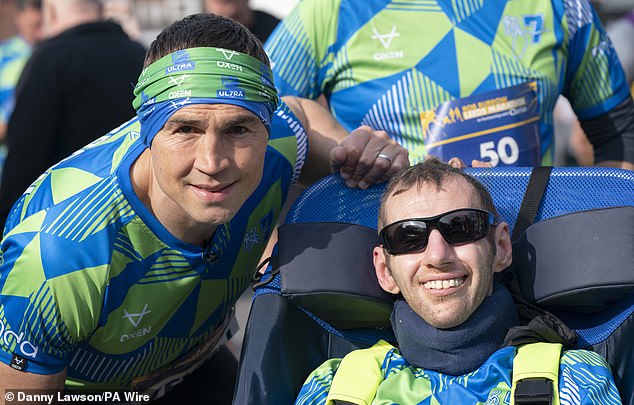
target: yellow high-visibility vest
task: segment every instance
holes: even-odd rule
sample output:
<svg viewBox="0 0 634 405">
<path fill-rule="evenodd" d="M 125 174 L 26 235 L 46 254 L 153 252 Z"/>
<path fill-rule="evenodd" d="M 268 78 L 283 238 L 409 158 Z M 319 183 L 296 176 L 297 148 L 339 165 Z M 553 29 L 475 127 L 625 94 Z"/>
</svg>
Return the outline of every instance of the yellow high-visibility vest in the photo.
<svg viewBox="0 0 634 405">
<path fill-rule="evenodd" d="M 342 359 L 333 379 L 327 398 L 326 405 L 339 405 L 343 404 L 370 405 L 375 397 L 379 384 L 385 379 L 380 369 L 387 353 L 395 347 L 385 341 L 381 340 L 370 348 L 352 351 Z M 518 385 L 522 380 L 537 378 L 549 380 L 553 387 L 552 405 L 559 405 L 558 377 L 562 344 L 539 342 L 519 346 L 513 362 L 513 369 L 511 393 L 511 405 L 515 405 L 515 392 Z"/>
</svg>

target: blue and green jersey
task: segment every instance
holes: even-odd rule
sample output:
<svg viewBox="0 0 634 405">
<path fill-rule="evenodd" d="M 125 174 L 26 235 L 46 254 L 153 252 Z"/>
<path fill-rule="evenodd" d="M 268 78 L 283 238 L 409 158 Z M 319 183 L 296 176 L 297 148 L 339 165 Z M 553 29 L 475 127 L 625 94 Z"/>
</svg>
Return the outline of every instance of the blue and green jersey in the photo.
<svg viewBox="0 0 634 405">
<path fill-rule="evenodd" d="M 264 46 L 271 57 L 275 81 L 280 94 L 314 98 L 324 94 L 335 117 L 349 130 L 363 124 L 385 131 L 409 150 L 411 162 L 419 161 L 428 153 L 444 157 L 474 158 L 510 166 L 552 163 L 553 108 L 560 93 L 568 98 L 579 118 L 588 119 L 609 111 L 628 97 L 628 90 L 618 58 L 588 0 L 393 0 L 303 0 L 274 32 Z"/>
<path fill-rule="evenodd" d="M 271 232 L 275 226 L 290 185 L 296 180 L 306 158 L 307 143 L 305 130 L 286 105 L 281 105 L 274 115 L 261 183 L 232 220 L 217 229 L 207 249 L 182 242 L 171 235 L 146 208 L 133 191 L 129 174 L 131 165 L 145 148 L 139 137 L 139 121 L 135 118 L 54 166 L 38 179 L 16 203 L 6 224 L 0 260 L 0 361 L 10 365 L 15 354 L 26 361 L 25 372 L 52 374 L 67 369 L 67 387 L 98 389 L 128 388 L 135 377 L 146 375 L 180 358 L 209 338 L 225 318 L 250 282 Z"/>
<path fill-rule="evenodd" d="M 384 358 L 378 360 L 377 364 L 381 365 L 380 374 L 384 378 L 378 384 L 372 404 L 510 404 L 513 364 L 516 353 L 516 347 L 506 347 L 495 352 L 482 366 L 470 373 L 459 376 L 453 376 L 411 366 L 394 347 L 388 351 Z M 560 362 L 558 383 L 560 405 L 619 405 L 621 401 L 607 364 L 601 356 L 593 352 L 581 350 L 570 350 L 562 353 Z M 325 362 L 308 377 L 301 390 L 295 403 L 297 405 L 316 405 L 325 404 L 334 377 L 341 363 L 341 359 L 332 359 Z"/>
</svg>

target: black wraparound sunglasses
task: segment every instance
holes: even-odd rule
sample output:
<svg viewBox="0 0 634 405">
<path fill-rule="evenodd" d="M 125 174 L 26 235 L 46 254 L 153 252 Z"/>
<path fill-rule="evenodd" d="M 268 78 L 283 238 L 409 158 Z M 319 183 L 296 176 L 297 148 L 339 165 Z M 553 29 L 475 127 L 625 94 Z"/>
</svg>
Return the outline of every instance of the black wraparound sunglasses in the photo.
<svg viewBox="0 0 634 405">
<path fill-rule="evenodd" d="M 423 250 L 427 245 L 430 232 L 434 228 L 438 229 L 443 238 L 450 244 L 460 244 L 480 240 L 486 236 L 490 225 L 497 225 L 495 215 L 485 210 L 464 208 L 443 213 L 433 217 L 404 219 L 385 226 L 379 233 L 379 243 L 392 255 L 398 255 Z"/>
</svg>

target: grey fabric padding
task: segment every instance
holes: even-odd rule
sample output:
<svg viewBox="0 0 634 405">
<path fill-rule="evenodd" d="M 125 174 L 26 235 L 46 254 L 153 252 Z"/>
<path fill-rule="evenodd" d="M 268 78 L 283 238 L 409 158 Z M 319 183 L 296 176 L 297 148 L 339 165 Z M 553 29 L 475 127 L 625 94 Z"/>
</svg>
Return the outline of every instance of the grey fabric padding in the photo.
<svg viewBox="0 0 634 405">
<path fill-rule="evenodd" d="M 514 244 L 513 265 L 519 279 L 522 292 L 529 301 L 553 309 L 570 310 L 576 312 L 596 312 L 607 308 L 612 302 L 628 292 L 634 291 L 634 207 L 627 206 L 576 212 L 548 219 L 531 225 Z"/>
<path fill-rule="evenodd" d="M 295 304 L 308 310 L 335 327 L 343 329 L 382 326 L 389 326 L 389 319 L 395 297 L 382 289 L 378 283 L 372 260 L 372 249 L 379 244 L 376 230 L 353 224 L 323 222 L 325 223 L 294 223 L 284 224 L 279 227 L 278 258 L 281 280 L 281 293 Z"/>
</svg>

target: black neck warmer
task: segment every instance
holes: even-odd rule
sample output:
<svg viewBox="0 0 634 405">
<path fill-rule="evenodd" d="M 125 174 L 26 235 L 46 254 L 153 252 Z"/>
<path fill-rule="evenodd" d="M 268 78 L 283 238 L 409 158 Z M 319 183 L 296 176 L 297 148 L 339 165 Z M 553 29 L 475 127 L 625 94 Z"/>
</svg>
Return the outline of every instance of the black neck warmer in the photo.
<svg viewBox="0 0 634 405">
<path fill-rule="evenodd" d="M 501 347 L 508 329 L 519 324 L 519 318 L 511 295 L 504 285 L 496 284 L 492 294 L 486 298 L 471 316 L 462 324 L 450 329 L 439 329 L 430 325 L 411 309 L 407 302 L 401 299 L 396 302 L 391 317 L 391 323 L 402 355 L 413 366 L 435 371 L 454 376 L 462 375 L 476 370 L 497 350 Z"/>
</svg>

